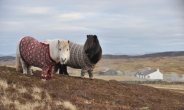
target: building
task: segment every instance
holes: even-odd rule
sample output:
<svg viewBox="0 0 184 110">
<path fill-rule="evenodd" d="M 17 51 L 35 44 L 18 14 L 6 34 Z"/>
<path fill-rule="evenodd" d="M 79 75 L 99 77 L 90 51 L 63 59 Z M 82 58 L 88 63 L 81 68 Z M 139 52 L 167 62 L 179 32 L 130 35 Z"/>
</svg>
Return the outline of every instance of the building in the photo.
<svg viewBox="0 0 184 110">
<path fill-rule="evenodd" d="M 153 79 L 163 79 L 163 75 L 160 71 L 159 69 L 155 70 L 147 70 L 140 72 L 136 73 L 135 76 L 139 78 Z"/>
<path fill-rule="evenodd" d="M 182 76 L 182 80 L 184 80 L 184 73 Z"/>
<path fill-rule="evenodd" d="M 118 74 L 117 71 L 107 68 L 106 68 L 98 73 L 100 74 L 98 75 L 117 75 Z"/>
</svg>

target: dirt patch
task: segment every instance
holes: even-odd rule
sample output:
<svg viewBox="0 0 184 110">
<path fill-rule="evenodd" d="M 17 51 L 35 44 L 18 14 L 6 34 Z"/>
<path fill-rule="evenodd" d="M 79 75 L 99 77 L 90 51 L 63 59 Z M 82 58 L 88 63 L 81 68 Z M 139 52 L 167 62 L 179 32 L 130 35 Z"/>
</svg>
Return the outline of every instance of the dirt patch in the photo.
<svg viewBox="0 0 184 110">
<path fill-rule="evenodd" d="M 49 103 L 49 109 L 61 109 L 64 107 L 57 101 L 65 101 L 65 100 L 69 101 L 73 104 L 80 110 L 107 110 L 112 109 L 110 110 L 137 109 L 147 109 L 147 110 L 151 109 L 155 110 L 162 109 L 172 110 L 175 109 L 180 110 L 184 109 L 184 94 L 179 93 L 166 90 L 162 89 L 159 89 L 142 85 L 122 83 L 114 80 L 106 81 L 98 79 L 91 80 L 87 78 L 83 79 L 77 77 L 73 77 L 61 75 L 54 75 L 54 79 L 44 82 L 41 81 L 40 78 L 41 71 L 35 71 L 33 76 L 28 75 L 24 75 L 18 72 L 13 68 L 9 67 L 0 66 L 0 80 L 7 80 L 8 87 L 6 90 L 7 93 L 5 93 L 0 89 L 1 96 L 5 95 L 8 93 L 15 93 L 15 86 L 20 89 L 21 93 L 21 97 L 16 98 L 16 96 L 8 98 L 15 101 L 16 100 L 21 103 L 31 102 L 35 102 L 35 100 L 41 100 L 46 102 L 39 102 L 44 106 L 48 106 L 42 108 L 48 108 Z M 11 107 L 5 106 L 0 103 L 0 108 L 7 109 L 11 108 L 12 109 L 17 109 L 10 104 Z M 39 97 L 32 96 L 32 94 L 39 94 L 43 94 Z M 35 87 L 41 88 L 41 91 L 37 93 L 33 91 L 39 91 Z M 41 108 L 35 105 L 37 109 Z M 57 102 L 57 104 L 53 104 L 53 102 Z M 15 102 L 9 101 L 13 104 Z M 35 90 L 32 89 L 35 88 Z"/>
</svg>

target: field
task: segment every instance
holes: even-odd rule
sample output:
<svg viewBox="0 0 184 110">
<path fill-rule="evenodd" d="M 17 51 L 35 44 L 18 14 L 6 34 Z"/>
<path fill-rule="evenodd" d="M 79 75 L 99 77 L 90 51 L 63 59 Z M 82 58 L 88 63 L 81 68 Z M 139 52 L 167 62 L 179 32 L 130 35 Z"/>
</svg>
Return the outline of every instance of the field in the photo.
<svg viewBox="0 0 184 110">
<path fill-rule="evenodd" d="M 134 73 L 139 71 L 139 70 L 144 68 L 149 67 L 152 69 L 157 69 L 158 67 L 163 74 L 168 74 L 172 72 L 174 72 L 178 74 L 180 77 L 183 73 L 184 75 L 184 56 L 180 56 L 178 57 L 164 57 L 146 58 L 138 58 L 120 59 L 104 59 L 100 60 L 98 64 L 97 63 L 95 70 L 94 68 L 94 72 L 97 72 L 104 69 L 105 68 L 110 68 L 115 70 L 119 70 L 126 74 L 130 73 Z M 12 61 L 0 61 L 0 65 L 5 65 L 14 66 L 15 64 L 15 60 L 10 60 Z M 74 71 L 76 70 L 71 70 Z"/>
<path fill-rule="evenodd" d="M 151 69 L 155 69 L 159 68 L 162 73 L 165 74 L 169 74 L 170 72 L 174 72 L 181 76 L 183 73 L 184 75 L 184 56 L 179 56 L 181 57 L 165 57 L 147 58 L 139 58 L 121 59 L 103 59 L 97 64 L 97 68 L 95 70 L 97 71 L 104 68 L 111 68 L 117 70 L 119 70 L 125 73 L 125 74 L 139 72 L 137 71 L 146 67 L 150 67 Z"/>
</svg>

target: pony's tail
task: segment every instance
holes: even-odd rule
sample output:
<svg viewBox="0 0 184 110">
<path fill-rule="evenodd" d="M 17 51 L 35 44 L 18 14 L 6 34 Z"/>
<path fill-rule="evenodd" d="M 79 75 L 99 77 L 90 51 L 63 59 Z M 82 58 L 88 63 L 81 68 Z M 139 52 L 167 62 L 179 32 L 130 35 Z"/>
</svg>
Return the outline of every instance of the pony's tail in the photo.
<svg viewBox="0 0 184 110">
<path fill-rule="evenodd" d="M 16 55 L 16 71 L 21 72 L 23 71 L 20 60 L 20 56 L 18 55 Z"/>
<path fill-rule="evenodd" d="M 19 52 L 18 53 L 19 49 L 18 50 L 19 46 L 17 46 L 16 57 L 16 71 L 21 72 L 23 71 L 20 60 L 20 55 L 18 54 Z M 18 43 L 18 45 L 19 45 L 19 44 Z"/>
</svg>

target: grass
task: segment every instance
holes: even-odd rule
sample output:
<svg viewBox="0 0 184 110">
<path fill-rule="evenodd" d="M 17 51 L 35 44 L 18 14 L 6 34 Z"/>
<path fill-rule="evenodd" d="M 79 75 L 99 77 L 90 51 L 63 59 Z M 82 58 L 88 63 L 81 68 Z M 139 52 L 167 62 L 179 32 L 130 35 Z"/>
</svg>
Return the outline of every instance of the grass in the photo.
<svg viewBox="0 0 184 110">
<path fill-rule="evenodd" d="M 9 87 L 8 86 L 7 81 L 3 80 L 0 80 L 0 89 L 4 91 L 5 90 Z"/>
<path fill-rule="evenodd" d="M 149 86 L 160 89 L 164 89 L 176 92 L 181 93 L 183 93 L 184 95 L 184 85 L 170 85 L 156 84 L 142 84 L 148 86 Z"/>
<path fill-rule="evenodd" d="M 64 101 L 62 102 L 58 100 L 59 101 L 53 101 L 51 97 L 48 93 L 48 92 L 43 89 L 36 86 L 32 87 L 26 87 L 18 86 L 15 84 L 7 84 L 9 83 L 5 80 L 0 79 L 0 95 L 1 93 L 0 100 L 0 109 L 7 109 L 24 110 L 31 110 L 44 109 L 51 110 L 51 108 L 50 106 L 54 104 L 55 105 L 60 106 L 63 108 L 70 110 L 77 110 L 77 107 L 73 105 L 73 104 L 68 101 Z M 31 90 L 33 91 L 30 91 Z M 43 97 L 44 96 L 46 97 Z M 35 101 L 32 101 L 33 100 Z"/>
<path fill-rule="evenodd" d="M 64 106 L 63 107 L 69 110 L 77 110 L 77 107 L 72 104 L 72 103 L 68 101 L 64 101 L 60 104 Z"/>
<path fill-rule="evenodd" d="M 66 109 L 75 110 L 75 109 L 82 110 L 88 110 L 96 109 L 94 110 L 119 109 L 142 109 L 145 107 L 155 110 L 158 109 L 183 109 L 184 107 L 183 102 L 184 104 L 184 94 L 173 92 L 163 89 L 154 89 L 156 88 L 141 85 L 121 83 L 114 80 L 106 81 L 98 79 L 91 80 L 87 78 L 82 79 L 80 78 L 61 75 L 54 75 L 54 79 L 43 82 L 40 79 L 41 71 L 35 71 L 33 76 L 28 75 L 24 75 L 20 72 L 16 72 L 15 68 L 9 67 L 0 66 L 0 83 L 1 81 L 0 88 L 0 109 L 5 110 L 18 110 L 22 109 L 28 110 L 26 109 L 33 110 L 44 110 L 42 109 L 51 110 L 68 110 Z"/>
<path fill-rule="evenodd" d="M 24 87 L 20 87 L 22 88 L 17 88 L 17 91 L 20 93 L 26 93 L 27 91 L 28 90 Z M 16 88 L 15 87 L 15 89 L 16 89 Z"/>
</svg>

